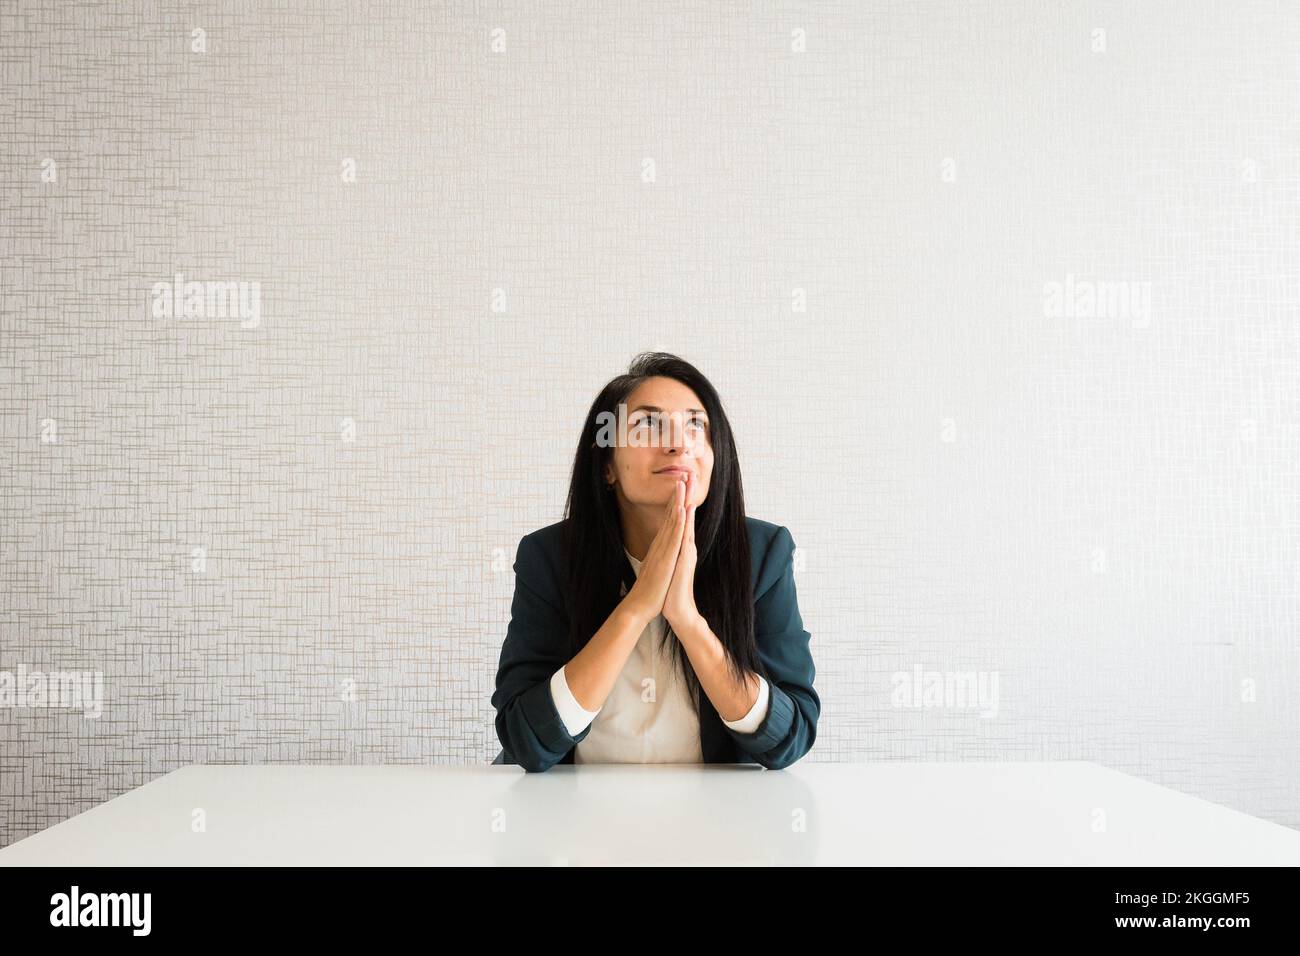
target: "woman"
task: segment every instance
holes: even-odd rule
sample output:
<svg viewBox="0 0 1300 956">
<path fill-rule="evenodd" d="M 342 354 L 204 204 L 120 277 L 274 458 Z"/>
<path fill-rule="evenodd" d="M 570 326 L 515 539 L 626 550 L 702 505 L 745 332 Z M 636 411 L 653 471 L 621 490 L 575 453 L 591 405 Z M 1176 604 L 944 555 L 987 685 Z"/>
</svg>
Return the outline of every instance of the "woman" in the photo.
<svg viewBox="0 0 1300 956">
<path fill-rule="evenodd" d="M 590 408 L 575 458 L 564 520 L 523 536 L 517 550 L 512 610 L 492 698 L 503 761 L 538 773 L 558 763 L 756 763 L 773 770 L 793 764 L 813 747 L 820 709 L 809 642 L 797 605 L 792 559 L 794 543 L 787 528 L 745 516 L 740 470 L 730 426 L 715 389 L 693 365 L 667 353 L 644 353 L 601 391 Z"/>
</svg>

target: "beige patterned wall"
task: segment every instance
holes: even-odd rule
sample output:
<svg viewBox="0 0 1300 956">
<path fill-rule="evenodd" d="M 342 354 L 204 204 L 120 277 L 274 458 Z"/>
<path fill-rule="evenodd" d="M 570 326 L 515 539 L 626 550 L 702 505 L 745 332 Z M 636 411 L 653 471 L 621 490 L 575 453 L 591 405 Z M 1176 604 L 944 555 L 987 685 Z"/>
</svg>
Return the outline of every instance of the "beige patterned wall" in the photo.
<svg viewBox="0 0 1300 956">
<path fill-rule="evenodd" d="M 738 430 L 750 514 L 788 526 L 799 546 L 798 586 L 825 708 L 812 761 L 1089 759 L 1291 826 L 1300 826 L 1300 471 L 1300 8 L 1271 2 L 387 3 L 72 3 L 0 2 L 0 430 L 5 466 L 0 498 L 0 672 L 85 672 L 102 680 L 102 707 L 0 707 L 0 844 L 6 844 L 192 762 L 487 763 L 497 752 L 490 702 L 519 536 L 559 518 L 580 418 L 598 387 L 642 348 L 677 350 L 716 380 Z M 897 674 L 979 674 L 985 696 L 910 708 Z M 175 275 L 213 292 L 165 314 Z M 219 309 L 220 283 L 243 295 L 244 311 Z"/>
</svg>

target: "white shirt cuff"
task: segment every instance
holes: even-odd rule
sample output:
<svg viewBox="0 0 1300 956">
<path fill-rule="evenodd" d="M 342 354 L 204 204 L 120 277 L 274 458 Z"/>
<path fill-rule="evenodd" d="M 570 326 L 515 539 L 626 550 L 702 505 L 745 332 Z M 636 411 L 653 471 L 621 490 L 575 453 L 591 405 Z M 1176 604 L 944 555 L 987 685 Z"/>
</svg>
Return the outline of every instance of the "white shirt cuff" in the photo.
<svg viewBox="0 0 1300 956">
<path fill-rule="evenodd" d="M 741 733 L 752 733 L 756 731 L 767 715 L 770 693 L 768 682 L 762 676 L 758 674 L 760 685 L 757 700 L 749 712 L 743 717 L 734 721 L 722 721 L 728 728 Z"/>
<path fill-rule="evenodd" d="M 554 704 L 570 736 L 578 736 L 594 719 L 600 711 L 587 711 L 577 702 L 568 685 L 563 666 L 553 674 L 550 683 L 550 689 Z"/>
</svg>

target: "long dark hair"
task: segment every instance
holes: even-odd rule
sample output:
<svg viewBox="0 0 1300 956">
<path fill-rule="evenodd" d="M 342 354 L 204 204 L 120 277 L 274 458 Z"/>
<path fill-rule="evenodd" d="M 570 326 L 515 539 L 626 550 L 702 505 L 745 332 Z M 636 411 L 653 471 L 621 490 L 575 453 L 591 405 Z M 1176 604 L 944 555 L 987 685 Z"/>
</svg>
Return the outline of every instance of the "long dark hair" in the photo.
<svg viewBox="0 0 1300 956">
<path fill-rule="evenodd" d="M 692 389 L 702 402 L 709 419 L 710 441 L 714 458 L 708 497 L 698 506 L 694 522 L 698 558 L 693 589 L 697 607 L 728 652 L 730 672 L 739 683 L 748 671 L 767 676 L 759 658 L 754 634 L 752 573 L 740 469 L 733 433 L 715 388 L 694 366 L 673 354 L 645 351 L 634 358 L 625 374 L 615 377 L 600 391 L 590 408 L 577 446 L 563 524 L 571 656 L 583 648 L 621 601 L 620 583 L 630 590 L 636 578 L 626 555 L 617 496 L 605 489 L 605 466 L 612 463 L 613 448 L 596 440 L 601 423 L 618 417 L 618 408 L 645 379 L 658 376 L 672 378 Z M 667 639 L 698 715 L 700 683 L 680 642 L 669 628 Z"/>
</svg>

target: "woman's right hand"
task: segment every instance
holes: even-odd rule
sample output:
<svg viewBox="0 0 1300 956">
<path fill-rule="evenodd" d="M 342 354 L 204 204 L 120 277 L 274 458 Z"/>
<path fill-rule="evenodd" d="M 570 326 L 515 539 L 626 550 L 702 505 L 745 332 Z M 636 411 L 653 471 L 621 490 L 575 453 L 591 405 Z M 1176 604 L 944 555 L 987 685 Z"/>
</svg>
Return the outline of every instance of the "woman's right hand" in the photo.
<svg viewBox="0 0 1300 956">
<path fill-rule="evenodd" d="M 681 548 L 685 526 L 685 494 L 686 480 L 677 481 L 675 490 L 666 507 L 663 520 L 643 562 L 635 583 L 624 599 L 624 603 L 636 613 L 647 624 L 662 612 L 667 593 Z"/>
</svg>

